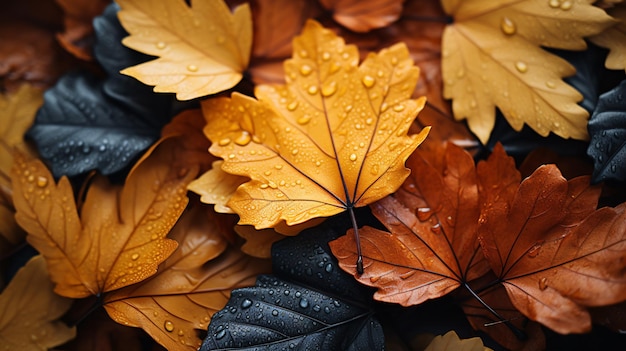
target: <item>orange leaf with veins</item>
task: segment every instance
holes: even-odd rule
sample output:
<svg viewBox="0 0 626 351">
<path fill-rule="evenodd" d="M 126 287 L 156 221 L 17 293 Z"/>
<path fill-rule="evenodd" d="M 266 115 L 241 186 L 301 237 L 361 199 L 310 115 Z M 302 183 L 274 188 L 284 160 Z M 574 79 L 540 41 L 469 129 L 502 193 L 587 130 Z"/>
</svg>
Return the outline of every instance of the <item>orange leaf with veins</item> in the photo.
<svg viewBox="0 0 626 351">
<path fill-rule="evenodd" d="M 112 185 L 103 177 L 96 178 L 90 186 L 80 213 L 76 207 L 71 186 L 67 178 L 63 176 L 57 184 L 42 162 L 36 160 L 28 161 L 20 153 L 16 156 L 12 175 L 17 222 L 28 233 L 27 241 L 45 257 L 52 281 L 56 284 L 55 291 L 63 296 L 81 298 L 117 289 L 141 281 L 154 274 L 159 263 L 166 259 L 176 248 L 176 242 L 165 237 L 182 212 L 187 202 L 186 186 L 197 172 L 197 167 L 190 168 L 176 164 L 177 156 L 176 139 L 169 139 L 159 145 L 149 157 L 145 158 L 132 169 L 123 187 Z"/>
<path fill-rule="evenodd" d="M 405 160 L 427 135 L 428 127 L 417 135 L 407 136 L 407 130 L 424 103 L 424 99 L 409 100 L 420 71 L 412 64 L 405 46 L 400 44 L 371 55 L 359 66 L 357 47 L 344 44 L 343 40 L 314 21 L 308 21 L 302 35 L 294 39 L 294 57 L 285 62 L 287 85 L 259 85 L 255 92 L 258 100 L 236 93 L 232 97 L 205 100 L 201 104 L 207 120 L 204 132 L 213 143 L 209 151 L 225 160 L 221 168 L 228 173 L 245 176 L 252 179 L 239 187 L 227 205 L 240 216 L 240 224 L 253 224 L 257 229 L 277 226 L 283 220 L 288 225 L 300 224 L 313 218 L 330 216 L 351 208 L 364 206 L 394 192 L 410 172 L 404 165 Z"/>
</svg>

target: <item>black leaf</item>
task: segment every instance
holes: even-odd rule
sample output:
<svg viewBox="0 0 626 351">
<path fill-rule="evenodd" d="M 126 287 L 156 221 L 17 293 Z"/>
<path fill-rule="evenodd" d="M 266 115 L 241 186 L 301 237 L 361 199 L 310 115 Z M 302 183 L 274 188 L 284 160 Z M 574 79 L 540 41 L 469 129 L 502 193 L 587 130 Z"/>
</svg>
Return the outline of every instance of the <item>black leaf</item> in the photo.
<svg viewBox="0 0 626 351">
<path fill-rule="evenodd" d="M 588 124 L 588 129 L 591 139 L 587 152 L 594 160 L 594 171 L 592 177 L 592 182 L 597 183 L 608 180 L 613 180 L 622 181 L 626 180 L 626 79 L 615 88 L 601 95 L 596 108 Z"/>
<path fill-rule="evenodd" d="M 72 73 L 62 77 L 55 86 L 45 92 L 43 105 L 37 113 L 35 122 L 27 134 L 36 144 L 41 157 L 46 160 L 54 176 L 58 178 L 63 175 L 74 176 L 95 169 L 106 175 L 116 172 L 127 166 L 159 137 L 160 128 L 136 118 L 133 114 L 121 108 L 103 94 L 100 83 L 88 73 Z"/>
<path fill-rule="evenodd" d="M 384 337 L 381 325 L 374 317 L 374 311 L 369 304 L 372 299 L 372 290 L 359 284 L 350 276 L 339 269 L 337 262 L 326 243 L 337 237 L 342 230 L 333 230 L 331 224 L 338 224 L 329 219 L 327 223 L 276 243 L 272 249 L 274 275 L 258 276 L 256 286 L 234 290 L 226 307 L 213 315 L 207 334 L 200 351 L 231 349 L 246 350 L 384 350 Z"/>
</svg>

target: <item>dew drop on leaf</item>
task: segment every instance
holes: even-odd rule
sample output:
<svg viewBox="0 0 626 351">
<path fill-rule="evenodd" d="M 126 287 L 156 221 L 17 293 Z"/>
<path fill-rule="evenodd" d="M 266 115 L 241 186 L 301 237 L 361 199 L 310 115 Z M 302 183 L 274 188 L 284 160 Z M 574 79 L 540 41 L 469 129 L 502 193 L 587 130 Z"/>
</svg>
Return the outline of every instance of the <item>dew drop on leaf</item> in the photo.
<svg viewBox="0 0 626 351">
<path fill-rule="evenodd" d="M 244 309 L 246 309 L 252 306 L 252 301 L 249 299 L 244 299 L 241 304 L 241 307 Z"/>
<path fill-rule="evenodd" d="M 423 208 L 417 208 L 416 211 L 416 215 L 421 222 L 428 220 L 432 215 L 432 212 L 430 208 L 426 207 L 421 207 Z"/>
<path fill-rule="evenodd" d="M 235 144 L 242 146 L 244 146 L 248 144 L 251 140 L 252 139 L 250 135 L 247 131 L 242 131 L 241 135 L 235 139 Z"/>
<path fill-rule="evenodd" d="M 367 75 L 363 77 L 362 80 L 363 85 L 367 88 L 369 88 L 373 87 L 376 81 L 375 78 L 368 75 Z"/>
<path fill-rule="evenodd" d="M 46 177 L 40 176 L 37 179 L 37 186 L 41 188 L 45 187 L 48 183 L 48 179 Z"/>
<path fill-rule="evenodd" d="M 357 155 L 353 153 L 353 154 L 350 155 L 349 158 L 351 161 L 356 161 L 357 159 Z"/>
<path fill-rule="evenodd" d="M 503 33 L 507 35 L 511 35 L 515 34 L 517 29 L 515 24 L 512 20 L 507 17 L 503 17 L 501 21 L 501 29 Z"/>
<path fill-rule="evenodd" d="M 304 76 L 308 76 L 312 71 L 312 70 L 311 66 L 307 65 L 302 65 L 300 68 L 300 73 Z"/>
<path fill-rule="evenodd" d="M 435 234 L 440 234 L 441 232 L 441 225 L 438 223 L 437 223 L 431 227 L 430 230 Z"/>
<path fill-rule="evenodd" d="M 198 67 L 195 65 L 191 64 L 187 66 L 187 70 L 191 72 L 196 72 L 198 71 Z"/>
<path fill-rule="evenodd" d="M 166 44 L 164 42 L 160 41 L 155 44 L 156 48 L 161 50 L 166 48 Z"/>
<path fill-rule="evenodd" d="M 528 67 L 526 63 L 522 61 L 517 61 L 515 64 L 515 68 L 521 73 L 525 73 L 528 71 Z"/>
<path fill-rule="evenodd" d="M 543 277 L 539 280 L 538 285 L 539 283 L 539 289 L 543 291 L 544 290 L 546 289 L 548 285 L 547 284 L 547 278 Z"/>
<path fill-rule="evenodd" d="M 165 321 L 164 325 L 164 329 L 169 332 L 172 332 L 174 329 L 174 325 L 171 321 L 167 320 L 169 321 Z"/>
<path fill-rule="evenodd" d="M 542 243 L 537 243 L 531 247 L 528 251 L 527 255 L 529 256 L 527 257 L 533 258 L 537 256 L 538 256 L 539 253 L 542 245 Z"/>
<path fill-rule="evenodd" d="M 561 3 L 561 1 L 559 0 L 549 0 L 548 3 L 548 5 L 552 8 L 556 8 L 560 7 Z"/>
<path fill-rule="evenodd" d="M 334 81 L 324 85 L 324 86 L 321 91 L 322 96 L 326 97 L 330 97 L 331 96 L 336 92 L 337 88 L 337 83 Z"/>
</svg>

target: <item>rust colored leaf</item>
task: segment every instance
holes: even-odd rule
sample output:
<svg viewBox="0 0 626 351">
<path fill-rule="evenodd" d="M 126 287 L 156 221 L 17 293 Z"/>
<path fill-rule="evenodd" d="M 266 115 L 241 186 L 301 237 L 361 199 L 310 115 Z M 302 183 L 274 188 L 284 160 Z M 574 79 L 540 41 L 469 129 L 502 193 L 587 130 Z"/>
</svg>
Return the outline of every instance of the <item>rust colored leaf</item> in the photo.
<svg viewBox="0 0 626 351">
<path fill-rule="evenodd" d="M 137 51 L 159 57 L 154 60 L 124 69 L 122 73 L 132 76 L 149 85 L 153 85 L 156 92 L 174 92 L 179 100 L 188 100 L 220 92 L 233 87 L 241 80 L 243 71 L 247 68 L 249 59 L 252 40 L 252 27 L 250 9 L 247 4 L 237 7 L 232 14 L 227 5 L 221 0 L 195 0 L 190 8 L 183 0 L 168 1 L 152 0 L 119 0 L 121 10 L 118 14 L 120 21 L 130 35 L 123 40 L 123 44 Z"/>
<path fill-rule="evenodd" d="M 101 14 L 110 2 L 110 0 L 54 0 L 63 9 L 64 15 L 64 31 L 57 34 L 57 38 L 62 46 L 69 52 L 80 59 L 92 61 L 93 27 L 92 22 L 95 17 Z"/>
<path fill-rule="evenodd" d="M 442 39 L 443 46 L 442 63 L 444 83 L 444 96 L 453 100 L 453 109 L 456 120 L 467 119 L 470 128 L 484 144 L 487 140 L 495 123 L 495 107 L 499 108 L 513 128 L 519 131 L 526 123 L 540 135 L 546 136 L 552 132 L 564 138 L 588 139 L 586 127 L 588 112 L 576 104 L 583 97 L 576 90 L 565 83 L 562 78 L 574 74 L 576 69 L 564 60 L 546 51 L 541 47 L 547 47 L 571 50 L 582 50 L 587 47 L 583 38 L 597 34 L 612 23 L 611 18 L 601 9 L 591 5 L 591 0 L 580 1 L 512 0 L 499 1 L 483 0 L 460 1 L 454 0 L 444 0 L 442 4 L 446 13 L 454 17 L 454 23 L 447 26 Z"/>
<path fill-rule="evenodd" d="M 607 10 L 607 13 L 616 19 L 616 23 L 611 27 L 605 30 L 599 34 L 590 38 L 591 42 L 599 46 L 611 49 L 606 59 L 605 66 L 610 69 L 620 70 L 626 70 L 626 3 L 621 2 L 615 4 Z"/>
<path fill-rule="evenodd" d="M 374 296 L 378 300 L 397 303 L 405 306 L 418 304 L 444 295 L 462 285 L 487 273 L 489 269 L 477 241 L 477 231 L 480 211 L 484 204 L 492 199 L 491 191 L 501 188 L 515 188 L 520 180 L 512 159 L 507 156 L 501 146 L 497 147 L 487 161 L 480 164 L 477 171 L 471 155 L 453 144 L 448 144 L 444 154 L 433 154 L 419 151 L 413 154 L 406 164 L 416 170 L 395 194 L 370 205 L 374 214 L 393 235 L 367 226 L 360 230 L 365 272 L 359 275 L 355 270 L 355 254 L 352 232 L 330 243 L 333 253 L 338 257 L 340 266 L 353 275 L 361 282 L 379 289 Z M 491 173 L 483 176 L 479 173 L 481 168 L 488 168 Z M 443 159 L 443 165 L 436 164 L 430 160 Z"/>
<path fill-rule="evenodd" d="M 484 209 L 480 216 L 479 239 L 485 255 L 496 275 L 503 283 L 514 306 L 527 316 L 561 333 L 584 332 L 591 328 L 591 319 L 585 306 L 598 306 L 616 303 L 626 299 L 626 279 L 623 274 L 626 248 L 626 217 L 623 204 L 615 208 L 596 209 L 600 188 L 590 187 L 588 177 L 580 177 L 566 181 L 555 166 L 547 165 L 539 168 L 520 185 L 519 189 L 513 198 L 502 197 L 498 204 Z"/>
<path fill-rule="evenodd" d="M 25 238 L 25 234 L 17 224 L 14 218 L 15 212 L 12 199 L 11 170 L 13 162 L 13 149 L 15 148 L 25 153 L 32 153 L 23 138 L 25 133 L 32 124 L 37 110 L 43 102 L 43 95 L 41 90 L 28 85 L 23 85 L 14 94 L 0 95 L 0 256 L 7 253 Z"/>
<path fill-rule="evenodd" d="M 24 21 L 9 19 L 0 22 L 0 70 L 0 91 L 15 92 L 23 83 L 28 83 L 39 88 L 48 88 L 65 72 L 73 65 L 55 39 L 54 33 L 44 28 L 36 26 Z"/>
<path fill-rule="evenodd" d="M 108 294 L 104 297 L 104 306 L 110 316 L 119 323 L 142 328 L 158 342 L 169 350 L 197 350 L 201 343 L 199 332 L 206 329 L 212 315 L 224 307 L 229 298 L 232 289 L 253 284 L 257 275 L 271 271 L 269 261 L 258 260 L 245 255 L 235 248 L 227 248 L 227 243 L 220 232 L 219 219 L 215 214 L 209 214 L 203 206 L 195 205 L 183 215 L 172 231 L 169 237 L 179 242 L 179 248 L 164 262 L 159 266 L 158 274 L 142 282 Z"/>
<path fill-rule="evenodd" d="M 154 274 L 159 263 L 166 259 L 176 248 L 176 242 L 165 237 L 180 215 L 188 201 L 185 195 L 187 183 L 197 174 L 197 168 L 178 167 L 175 139 L 170 139 L 160 144 L 151 155 L 140 162 L 131 170 L 123 187 L 112 185 L 103 177 L 96 178 L 88 189 L 85 201 L 79 215 L 69 181 L 65 176 L 56 183 L 44 165 L 38 160 L 28 161 L 21 155 L 17 155 L 12 174 L 17 223 L 28 233 L 27 239 L 46 259 L 52 279 L 56 285 L 55 291 L 64 296 L 79 298 L 106 292 L 139 282 Z"/>
<path fill-rule="evenodd" d="M 203 100 L 202 107 L 208 122 L 204 130 L 212 144 L 210 152 L 224 159 L 222 170 L 252 179 L 239 186 L 227 205 L 240 216 L 240 224 L 252 224 L 258 229 L 272 227 L 283 221 L 288 225 L 295 225 L 317 217 L 327 217 L 353 207 L 364 206 L 395 191 L 410 171 L 404 166 L 405 159 L 426 138 L 428 127 L 417 135 L 407 136 L 407 130 L 424 103 L 424 99 L 409 100 L 420 71 L 412 65 L 405 46 L 400 44 L 371 55 L 359 67 L 357 50 L 314 21 L 308 21 L 302 35 L 294 39 L 294 57 L 286 62 L 287 84 L 283 86 L 258 86 L 255 92 L 258 100 L 235 93 L 231 97 Z"/>
<path fill-rule="evenodd" d="M 71 306 L 72 300 L 56 295 L 53 291 L 53 285 L 46 270 L 45 260 L 40 256 L 36 256 L 28 261 L 25 266 L 20 269 L 0 295 L 0 342 L 3 348 L 10 350 L 43 351 L 62 344 L 75 337 L 76 329 L 68 327 L 59 320 Z"/>
<path fill-rule="evenodd" d="M 319 0 L 326 9 L 331 11 L 335 20 L 339 23 L 353 31 L 358 32 L 367 32 L 373 29 L 384 27 L 397 20 L 402 12 L 403 4 L 403 0 L 368 0 L 364 1 L 354 0 Z"/>
</svg>

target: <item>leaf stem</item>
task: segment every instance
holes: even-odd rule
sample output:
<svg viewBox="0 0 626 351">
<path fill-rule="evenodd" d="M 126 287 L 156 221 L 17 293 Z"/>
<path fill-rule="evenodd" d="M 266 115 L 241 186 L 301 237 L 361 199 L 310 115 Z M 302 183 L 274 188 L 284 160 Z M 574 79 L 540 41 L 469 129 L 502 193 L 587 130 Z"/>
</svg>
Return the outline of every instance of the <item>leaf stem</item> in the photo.
<svg viewBox="0 0 626 351">
<path fill-rule="evenodd" d="M 363 274 L 364 270 L 363 265 L 363 260 L 360 242 L 360 238 L 358 230 L 358 227 L 355 215 L 353 206 L 348 206 L 348 210 L 353 227 L 354 231 L 355 240 L 357 249 L 357 255 L 356 268 L 358 274 Z"/>
<path fill-rule="evenodd" d="M 511 323 L 510 320 L 505 319 L 496 311 L 492 308 L 483 300 L 480 297 L 467 283 L 464 283 L 464 286 L 477 301 L 481 304 L 498 319 L 507 326 L 516 337 L 520 340 L 525 340 L 528 338 L 525 332 L 521 330 Z"/>
</svg>

